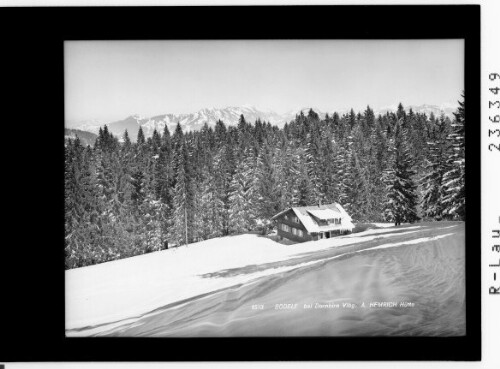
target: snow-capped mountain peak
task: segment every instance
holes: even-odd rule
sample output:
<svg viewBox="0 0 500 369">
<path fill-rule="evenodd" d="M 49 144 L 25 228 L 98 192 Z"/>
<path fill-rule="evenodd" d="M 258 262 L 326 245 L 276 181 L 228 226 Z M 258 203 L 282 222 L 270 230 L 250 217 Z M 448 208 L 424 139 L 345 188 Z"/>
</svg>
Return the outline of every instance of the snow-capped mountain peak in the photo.
<svg viewBox="0 0 500 369">
<path fill-rule="evenodd" d="M 175 129 L 178 122 L 185 132 L 201 129 L 205 123 L 213 127 L 219 119 L 227 125 L 236 125 L 242 114 L 248 122 L 253 122 L 258 119 L 275 124 L 280 125 L 285 123 L 284 118 L 275 112 L 260 110 L 254 106 L 248 104 L 240 107 L 233 106 L 222 108 L 218 108 L 210 107 L 201 109 L 194 113 L 176 114 L 169 113 L 150 117 L 143 117 L 138 114 L 131 115 L 120 121 L 111 122 L 107 124 L 109 131 L 114 134 L 121 137 L 126 129 L 131 138 L 135 138 L 141 126 L 146 137 L 151 136 L 155 130 L 162 132 L 166 126 L 172 133 Z M 102 123 L 95 125 L 86 125 L 85 130 L 92 132 L 97 133 Z M 82 126 L 77 128 L 83 129 Z"/>
<path fill-rule="evenodd" d="M 213 127 L 219 119 L 227 125 L 237 125 L 242 114 L 246 121 L 252 123 L 259 119 L 281 127 L 287 122 L 291 121 L 301 112 L 306 116 L 312 108 L 322 120 L 327 112 L 314 107 L 303 107 L 279 114 L 271 110 L 263 110 L 249 104 L 240 106 L 231 106 L 222 108 L 210 107 L 204 108 L 192 113 L 175 114 L 170 113 L 148 117 L 144 117 L 138 114 L 133 114 L 122 120 L 106 123 L 110 132 L 119 137 L 127 130 L 131 139 L 135 139 L 141 126 L 146 137 L 150 137 L 155 130 L 162 132 L 166 126 L 171 133 L 175 130 L 177 124 L 180 124 L 184 132 L 200 130 L 205 123 Z M 411 108 L 414 113 L 425 113 L 429 116 L 431 112 L 437 117 L 442 113 L 451 117 L 457 106 L 448 103 L 440 106 L 428 104 L 404 106 L 407 112 Z M 88 121 L 74 128 L 94 133 L 97 133 L 104 123 L 97 121 Z M 397 110 L 397 104 L 374 110 L 375 115 L 384 114 L 388 112 Z M 330 109 L 327 114 L 331 115 L 336 111 L 341 115 L 348 113 L 351 109 Z"/>
</svg>

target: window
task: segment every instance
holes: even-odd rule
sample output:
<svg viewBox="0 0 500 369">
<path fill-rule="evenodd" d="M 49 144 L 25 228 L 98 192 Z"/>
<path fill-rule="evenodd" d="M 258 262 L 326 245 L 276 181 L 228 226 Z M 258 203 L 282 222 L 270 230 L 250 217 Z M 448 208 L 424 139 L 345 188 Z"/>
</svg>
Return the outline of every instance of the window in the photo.
<svg viewBox="0 0 500 369">
<path fill-rule="evenodd" d="M 290 228 L 289 226 L 285 224 L 281 224 L 281 229 L 286 232 L 290 232 Z"/>
<path fill-rule="evenodd" d="M 299 237 L 303 237 L 303 231 L 302 230 L 298 230 L 298 235 Z"/>
<path fill-rule="evenodd" d="M 292 218 L 293 222 L 298 223 L 299 223 L 298 217 L 297 216 L 293 216 Z"/>
<path fill-rule="evenodd" d="M 297 229 L 296 228 L 292 228 L 292 231 L 293 235 L 297 235 Z"/>
</svg>

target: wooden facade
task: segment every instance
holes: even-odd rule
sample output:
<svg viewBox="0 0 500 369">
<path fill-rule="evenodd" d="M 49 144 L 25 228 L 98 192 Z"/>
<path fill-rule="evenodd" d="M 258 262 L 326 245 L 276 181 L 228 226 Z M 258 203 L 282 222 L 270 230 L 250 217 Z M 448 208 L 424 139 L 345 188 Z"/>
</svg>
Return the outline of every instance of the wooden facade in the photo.
<svg viewBox="0 0 500 369">
<path fill-rule="evenodd" d="M 290 208 L 276 215 L 272 218 L 275 222 L 277 226 L 277 233 L 281 240 L 284 238 L 297 242 L 302 242 L 321 239 L 328 238 L 351 232 L 354 227 L 349 216 L 339 204 L 324 205 L 301 207 Z"/>
<path fill-rule="evenodd" d="M 298 242 L 303 242 L 307 241 L 314 240 L 313 236 L 309 234 L 305 227 L 300 221 L 292 209 L 290 209 L 276 219 L 278 225 L 277 229 L 278 236 L 282 238 L 286 238 Z M 288 231 L 283 225 L 289 227 Z"/>
</svg>

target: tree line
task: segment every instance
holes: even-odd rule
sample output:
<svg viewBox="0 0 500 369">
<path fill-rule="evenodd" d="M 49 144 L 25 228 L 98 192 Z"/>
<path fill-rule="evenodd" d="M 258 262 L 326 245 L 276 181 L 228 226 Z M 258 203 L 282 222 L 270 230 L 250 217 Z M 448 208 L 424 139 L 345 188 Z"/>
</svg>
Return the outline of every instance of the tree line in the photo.
<svg viewBox="0 0 500 369">
<path fill-rule="evenodd" d="M 339 202 L 356 222 L 386 221 L 398 224 L 421 220 L 465 219 L 465 148 L 464 144 L 465 108 L 463 97 L 453 118 L 407 112 L 400 103 L 397 110 L 377 117 L 369 106 L 364 112 L 326 115 L 323 119 L 311 109 L 307 114 L 301 113 L 281 128 L 262 121 L 248 122 L 241 116 L 236 126 L 228 126 L 220 120 L 212 127 L 206 123 L 200 131 L 183 132 L 179 123 L 172 134 L 167 127 L 146 139 L 141 128 L 135 142 L 131 142 L 127 132 L 120 139 L 111 134 L 105 125 L 100 130 L 94 146 L 83 146 L 79 138 L 65 140 L 65 238 L 66 268 L 74 268 L 160 250 L 173 245 L 181 245 L 206 239 L 257 230 L 265 232 L 273 227 L 270 217 L 289 207 Z"/>
</svg>

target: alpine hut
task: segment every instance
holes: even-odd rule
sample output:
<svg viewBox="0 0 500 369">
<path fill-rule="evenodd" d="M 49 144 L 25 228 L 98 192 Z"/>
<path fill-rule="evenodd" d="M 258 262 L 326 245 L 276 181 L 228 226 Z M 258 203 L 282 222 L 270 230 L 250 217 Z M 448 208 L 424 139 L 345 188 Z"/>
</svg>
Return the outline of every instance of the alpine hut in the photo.
<svg viewBox="0 0 500 369">
<path fill-rule="evenodd" d="M 284 238 L 299 242 L 329 238 L 338 235 L 351 233 L 354 227 L 351 218 L 339 203 L 312 206 L 292 207 L 280 212 L 271 218 L 277 223 L 278 235 L 281 239 Z"/>
</svg>

